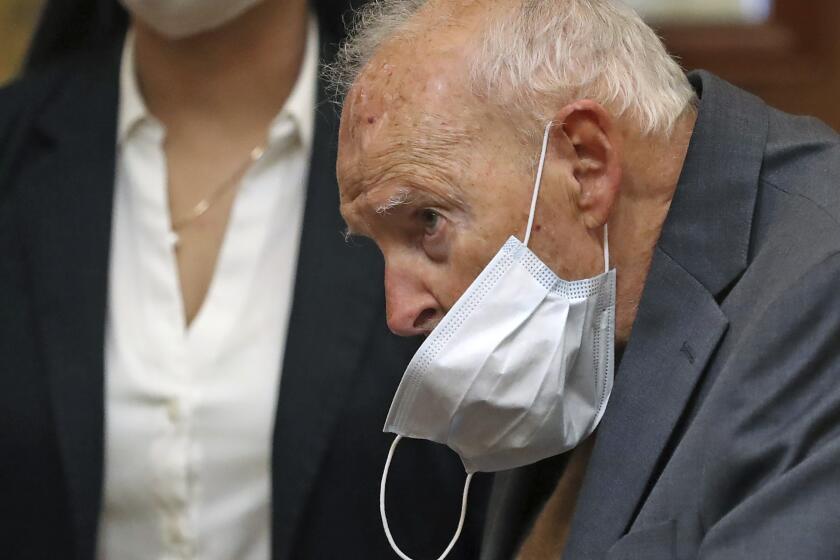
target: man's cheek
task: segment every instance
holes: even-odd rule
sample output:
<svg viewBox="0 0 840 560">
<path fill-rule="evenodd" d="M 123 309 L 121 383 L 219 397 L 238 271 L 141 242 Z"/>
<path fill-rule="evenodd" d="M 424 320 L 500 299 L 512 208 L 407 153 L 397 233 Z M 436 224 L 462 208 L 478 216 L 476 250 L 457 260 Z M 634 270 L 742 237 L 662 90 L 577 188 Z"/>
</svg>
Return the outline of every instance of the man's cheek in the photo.
<svg viewBox="0 0 840 560">
<path fill-rule="evenodd" d="M 462 260 L 459 265 L 452 267 L 451 272 L 445 280 L 440 289 L 438 299 L 444 309 L 448 312 L 455 304 L 460 297 L 464 294 L 480 273 L 483 267 L 477 267 L 474 265 L 463 266 L 466 264 Z"/>
</svg>

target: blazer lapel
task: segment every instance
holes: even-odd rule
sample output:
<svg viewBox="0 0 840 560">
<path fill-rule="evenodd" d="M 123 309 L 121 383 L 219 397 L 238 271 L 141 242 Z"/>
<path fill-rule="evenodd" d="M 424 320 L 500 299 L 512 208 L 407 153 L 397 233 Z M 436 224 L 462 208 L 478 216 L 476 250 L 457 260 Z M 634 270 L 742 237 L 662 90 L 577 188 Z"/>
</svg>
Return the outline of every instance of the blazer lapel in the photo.
<svg viewBox="0 0 840 560">
<path fill-rule="evenodd" d="M 18 182 L 22 220 L 22 239 L 30 268 L 33 304 L 38 321 L 44 368 L 49 380 L 52 404 L 76 541 L 75 558 L 91 558 L 95 555 L 96 532 L 102 491 L 103 445 L 103 350 L 115 152 L 119 47 L 90 62 L 84 71 L 77 71 L 59 84 L 54 98 L 46 105 L 36 125 L 40 135 L 31 139 Z"/>
<path fill-rule="evenodd" d="M 727 321 L 712 296 L 664 252 L 657 251 L 636 321 L 632 339 L 626 350 L 614 387 L 611 402 L 599 428 L 595 445 L 579 500 L 565 559 L 598 559 L 624 532 L 645 492 L 660 456 L 689 400 L 706 363 L 726 329 Z"/>
<path fill-rule="evenodd" d="M 294 542 L 301 516 L 338 419 L 341 408 L 373 327 L 379 321 L 383 321 L 384 298 L 380 285 L 383 273 L 381 261 L 371 247 L 355 247 L 343 238 L 344 223 L 339 213 L 339 200 L 335 174 L 335 157 L 338 120 L 335 107 L 330 104 L 322 82 L 316 122 L 316 130 L 293 304 L 285 353 L 274 437 L 273 468 L 273 557 L 277 560 L 292 559 Z"/>
<path fill-rule="evenodd" d="M 761 102 L 704 72 L 690 76 L 701 97 L 698 120 L 676 194 L 653 259 L 630 340 L 617 373 L 611 401 L 602 422 L 580 495 L 564 559 L 569 560 L 601 558 L 610 547 L 629 528 L 668 457 L 669 446 L 675 445 L 680 432 L 678 425 L 691 404 L 692 397 L 706 367 L 729 323 L 716 301 L 746 268 L 758 179 L 767 133 L 767 110 Z"/>
</svg>

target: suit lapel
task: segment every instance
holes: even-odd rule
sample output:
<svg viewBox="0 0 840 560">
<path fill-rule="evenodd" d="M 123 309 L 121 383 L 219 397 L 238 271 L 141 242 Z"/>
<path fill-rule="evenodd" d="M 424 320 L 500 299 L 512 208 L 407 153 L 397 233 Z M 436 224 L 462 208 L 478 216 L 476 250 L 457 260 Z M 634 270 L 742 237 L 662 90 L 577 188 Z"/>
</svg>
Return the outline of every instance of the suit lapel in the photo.
<svg viewBox="0 0 840 560">
<path fill-rule="evenodd" d="M 19 179 L 22 222 L 22 237 L 30 270 L 34 311 L 38 321 L 43 362 L 49 382 L 54 417 L 66 481 L 76 545 L 75 558 L 92 558 L 95 553 L 96 532 L 102 491 L 103 445 L 103 353 L 115 151 L 119 47 L 93 60 L 62 83 L 36 123 L 39 136 L 33 137 Z"/>
<path fill-rule="evenodd" d="M 280 560 L 293 559 L 293 547 L 301 516 L 334 430 L 354 373 L 358 366 L 373 326 L 383 320 L 384 298 L 380 285 L 383 274 L 381 261 L 370 247 L 352 246 L 342 236 L 345 225 L 339 213 L 338 189 L 335 176 L 335 156 L 338 120 L 335 108 L 327 100 L 322 83 L 316 118 L 316 129 L 293 304 L 285 353 L 274 437 L 273 464 L 273 559 Z"/>
<path fill-rule="evenodd" d="M 766 108 L 761 102 L 704 72 L 690 76 L 701 97 L 699 116 L 678 188 L 652 261 L 633 331 L 618 371 L 611 400 L 597 434 L 597 440 L 581 491 L 564 559 L 571 560 L 601 558 L 612 544 L 628 530 L 680 435 L 678 425 L 691 404 L 691 399 L 706 367 L 729 323 L 716 300 L 747 267 L 752 220 L 767 129 Z"/>
<path fill-rule="evenodd" d="M 634 328 L 633 337 L 625 352 L 608 409 L 602 421 L 579 500 L 565 559 L 597 559 L 623 534 L 647 488 L 658 461 L 708 361 L 727 326 L 727 321 L 712 296 L 665 253 L 657 250 Z"/>
</svg>

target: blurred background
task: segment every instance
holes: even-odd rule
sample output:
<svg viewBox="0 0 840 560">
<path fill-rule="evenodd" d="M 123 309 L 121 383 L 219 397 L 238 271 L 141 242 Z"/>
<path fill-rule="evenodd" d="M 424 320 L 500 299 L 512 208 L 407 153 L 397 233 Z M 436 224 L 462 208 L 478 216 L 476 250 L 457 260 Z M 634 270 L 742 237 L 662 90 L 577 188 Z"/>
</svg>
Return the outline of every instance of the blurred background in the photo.
<svg viewBox="0 0 840 560">
<path fill-rule="evenodd" d="M 762 97 L 771 104 L 790 112 L 817 115 L 840 131 L 840 23 L 840 3 L 836 0 L 624 0 L 641 12 L 661 34 L 672 53 L 678 56 L 686 69 L 705 68 Z M 20 70 L 31 35 L 45 0 L 0 0 L 0 84 L 12 79 Z"/>
<path fill-rule="evenodd" d="M 0 0 L 0 84 L 10 80 L 17 72 L 21 63 L 32 32 L 44 0 Z"/>
</svg>

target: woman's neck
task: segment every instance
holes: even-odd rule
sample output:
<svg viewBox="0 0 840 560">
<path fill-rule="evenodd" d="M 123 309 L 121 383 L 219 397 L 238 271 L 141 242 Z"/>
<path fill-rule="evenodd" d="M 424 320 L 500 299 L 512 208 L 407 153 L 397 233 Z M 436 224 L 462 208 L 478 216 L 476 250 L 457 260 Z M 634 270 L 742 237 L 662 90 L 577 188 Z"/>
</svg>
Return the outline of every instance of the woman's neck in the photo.
<svg viewBox="0 0 840 560">
<path fill-rule="evenodd" d="M 195 121 L 211 121 L 228 130 L 239 130 L 266 126 L 281 109 L 294 85 L 302 62 L 306 41 L 308 12 L 306 0 L 265 0 L 235 20 L 218 29 L 181 39 L 167 39 L 138 20 L 134 21 L 137 76 L 144 99 L 150 112 L 168 128 L 186 126 Z"/>
</svg>

